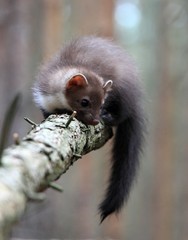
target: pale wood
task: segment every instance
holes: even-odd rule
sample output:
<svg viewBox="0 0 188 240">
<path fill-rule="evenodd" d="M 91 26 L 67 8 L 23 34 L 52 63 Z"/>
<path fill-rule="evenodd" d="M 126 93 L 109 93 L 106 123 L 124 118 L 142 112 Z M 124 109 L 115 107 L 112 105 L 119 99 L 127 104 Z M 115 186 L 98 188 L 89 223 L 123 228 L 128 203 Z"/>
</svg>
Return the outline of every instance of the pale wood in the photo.
<svg viewBox="0 0 188 240">
<path fill-rule="evenodd" d="M 1 161 L 2 164 L 0 170 L 0 239 L 6 239 L 13 223 L 18 220 L 23 213 L 29 200 L 41 200 L 44 196 L 39 192 L 43 192 L 48 186 L 49 188 L 51 182 L 59 178 L 62 174 L 66 172 L 71 165 L 79 158 L 83 155 L 104 145 L 108 139 L 112 137 L 112 129 L 101 124 L 101 123 L 96 126 L 86 126 L 74 118 L 66 129 L 65 126 L 70 116 L 66 115 L 51 115 L 47 120 L 38 125 L 33 125 L 33 129 L 28 133 L 18 145 L 14 145 L 4 150 Z"/>
</svg>

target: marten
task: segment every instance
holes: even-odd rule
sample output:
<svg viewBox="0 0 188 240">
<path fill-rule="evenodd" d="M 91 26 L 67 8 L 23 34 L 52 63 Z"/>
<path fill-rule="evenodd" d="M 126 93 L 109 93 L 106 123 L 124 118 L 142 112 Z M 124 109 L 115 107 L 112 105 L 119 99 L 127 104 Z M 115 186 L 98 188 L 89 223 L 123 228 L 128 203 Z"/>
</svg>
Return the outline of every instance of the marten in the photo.
<svg viewBox="0 0 188 240">
<path fill-rule="evenodd" d="M 108 216 L 113 213 L 118 213 L 124 204 L 128 199 L 131 188 L 136 177 L 139 164 L 140 153 L 143 147 L 144 137 L 146 131 L 145 114 L 143 107 L 144 94 L 135 62 L 132 58 L 126 51 L 111 40 L 93 36 L 87 36 L 83 37 L 79 37 L 71 41 L 62 48 L 53 58 L 42 67 L 34 85 L 33 92 L 35 103 L 42 111 L 45 118 L 54 113 L 69 113 L 73 111 L 77 112 L 76 118 L 85 124 L 90 125 L 97 125 L 101 119 L 107 125 L 115 127 L 115 134 L 113 142 L 111 158 L 111 172 L 108 185 L 104 199 L 99 207 L 101 222 Z"/>
</svg>

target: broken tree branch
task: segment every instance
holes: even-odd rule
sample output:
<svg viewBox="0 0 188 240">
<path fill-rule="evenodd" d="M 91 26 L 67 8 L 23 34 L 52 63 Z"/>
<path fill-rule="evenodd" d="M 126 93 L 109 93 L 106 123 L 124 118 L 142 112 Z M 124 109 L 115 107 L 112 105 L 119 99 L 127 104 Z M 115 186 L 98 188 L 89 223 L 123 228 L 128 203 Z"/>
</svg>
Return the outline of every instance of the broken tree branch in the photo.
<svg viewBox="0 0 188 240">
<path fill-rule="evenodd" d="M 24 212 L 28 200 L 39 200 L 43 199 L 42 191 L 49 187 L 60 188 L 52 183 L 68 170 L 69 167 L 79 158 L 83 155 L 104 145 L 108 139 L 112 137 L 112 128 L 102 125 L 101 123 L 96 126 L 87 126 L 80 122 L 74 118 L 67 127 L 67 122 L 69 119 L 69 115 L 51 115 L 39 125 L 33 124 L 32 129 L 23 139 L 22 141 L 16 142 L 16 144 L 4 150 L 1 160 L 0 175 L 0 239 L 6 239 L 14 222 L 17 221 Z"/>
</svg>

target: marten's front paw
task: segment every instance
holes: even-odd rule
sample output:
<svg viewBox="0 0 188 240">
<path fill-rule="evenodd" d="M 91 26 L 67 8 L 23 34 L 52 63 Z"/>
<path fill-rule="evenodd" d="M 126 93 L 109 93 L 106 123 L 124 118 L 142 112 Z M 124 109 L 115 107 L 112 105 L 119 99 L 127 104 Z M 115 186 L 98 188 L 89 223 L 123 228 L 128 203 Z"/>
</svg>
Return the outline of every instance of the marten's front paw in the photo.
<svg viewBox="0 0 188 240">
<path fill-rule="evenodd" d="M 115 120 L 111 113 L 109 113 L 106 109 L 102 109 L 100 115 L 101 119 L 103 120 L 106 125 L 110 125 L 111 126 L 115 125 Z"/>
</svg>

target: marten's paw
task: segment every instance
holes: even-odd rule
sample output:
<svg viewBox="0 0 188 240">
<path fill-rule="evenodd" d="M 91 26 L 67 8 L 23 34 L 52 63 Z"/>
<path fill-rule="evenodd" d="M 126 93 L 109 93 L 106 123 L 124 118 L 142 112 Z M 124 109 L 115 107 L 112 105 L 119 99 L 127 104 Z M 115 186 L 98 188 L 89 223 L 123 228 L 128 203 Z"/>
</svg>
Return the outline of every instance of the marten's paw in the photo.
<svg viewBox="0 0 188 240">
<path fill-rule="evenodd" d="M 116 120 L 114 116 L 109 112 L 105 109 L 102 109 L 100 115 L 101 118 L 106 125 L 112 126 L 116 125 L 115 122 L 116 124 Z"/>
</svg>

